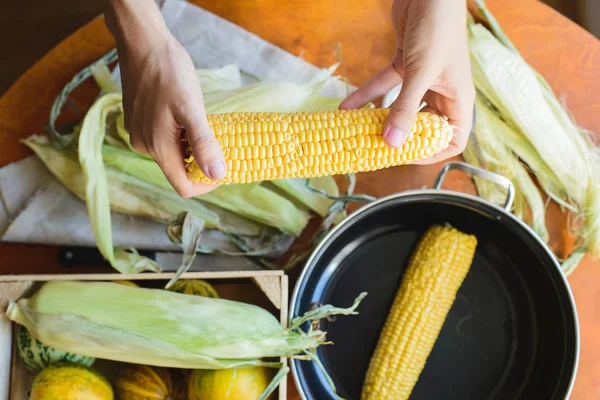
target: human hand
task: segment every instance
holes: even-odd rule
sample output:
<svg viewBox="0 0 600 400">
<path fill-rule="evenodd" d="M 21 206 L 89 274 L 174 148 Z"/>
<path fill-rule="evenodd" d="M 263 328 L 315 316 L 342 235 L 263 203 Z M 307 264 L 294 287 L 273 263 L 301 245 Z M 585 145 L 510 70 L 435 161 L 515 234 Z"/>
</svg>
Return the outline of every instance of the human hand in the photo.
<svg viewBox="0 0 600 400">
<path fill-rule="evenodd" d="M 113 26 L 118 49 L 123 91 L 123 105 L 125 126 L 130 135 L 131 144 L 136 150 L 150 154 L 160 167 L 173 188 L 183 197 L 192 197 L 213 190 L 217 186 L 191 182 L 187 176 L 181 139 L 181 130 L 185 129 L 195 159 L 207 176 L 214 180 L 222 179 L 227 171 L 222 150 L 207 121 L 200 84 L 191 58 L 184 48 L 172 37 L 160 15 L 156 14 L 149 4 L 147 9 L 119 10 L 121 19 L 130 17 L 128 21 L 116 20 Z M 136 27 L 136 22 L 142 19 L 148 21 Z M 126 26 L 127 32 L 121 32 L 119 25 Z"/>
<path fill-rule="evenodd" d="M 415 122 L 421 103 L 426 102 L 424 110 L 447 116 L 450 124 L 456 127 L 453 139 L 448 148 L 437 155 L 412 164 L 429 164 L 438 162 L 462 153 L 466 145 L 471 131 L 475 90 L 471 77 L 471 72 L 466 29 L 467 8 L 464 0 L 394 0 L 392 7 L 392 19 L 396 35 L 396 51 L 393 61 L 378 74 L 349 96 L 340 105 L 340 109 L 348 109 L 359 108 L 402 83 L 402 88 L 398 97 L 391 107 L 384 131 L 384 139 L 389 146 L 396 148 L 401 147 L 406 140 Z"/>
</svg>

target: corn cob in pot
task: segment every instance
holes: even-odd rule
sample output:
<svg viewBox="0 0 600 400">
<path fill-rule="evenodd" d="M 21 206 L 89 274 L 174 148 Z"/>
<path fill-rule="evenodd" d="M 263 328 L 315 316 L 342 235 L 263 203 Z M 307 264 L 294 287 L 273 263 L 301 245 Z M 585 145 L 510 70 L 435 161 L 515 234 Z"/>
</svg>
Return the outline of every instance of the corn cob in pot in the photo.
<svg viewBox="0 0 600 400">
<path fill-rule="evenodd" d="M 478 242 L 475 236 L 461 232 L 451 227 L 436 225 L 426 231 L 414 251 L 379 338 L 376 349 L 371 359 L 363 387 L 362 400 L 405 400 L 409 398 L 430 353 L 435 343 L 460 287 L 470 269 Z"/>
</svg>

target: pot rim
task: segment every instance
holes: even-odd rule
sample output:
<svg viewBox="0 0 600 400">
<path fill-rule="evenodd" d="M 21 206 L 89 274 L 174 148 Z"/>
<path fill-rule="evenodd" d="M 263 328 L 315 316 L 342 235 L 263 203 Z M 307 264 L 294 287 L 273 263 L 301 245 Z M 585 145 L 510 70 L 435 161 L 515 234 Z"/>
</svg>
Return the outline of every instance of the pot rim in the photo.
<svg viewBox="0 0 600 400">
<path fill-rule="evenodd" d="M 560 277 L 563 289 L 565 290 L 569 300 L 569 305 L 573 315 L 573 326 L 575 335 L 575 355 L 569 385 L 563 399 L 569 399 L 573 389 L 579 366 L 580 352 L 580 327 L 576 304 L 572 290 L 565 275 L 562 271 L 556 257 L 549 248 L 535 232 L 529 226 L 505 209 L 478 196 L 452 190 L 429 188 L 423 188 L 404 191 L 385 196 L 366 204 L 346 217 L 327 234 L 313 250 L 305 263 L 293 289 L 288 312 L 288 318 L 291 322 L 295 315 L 297 302 L 300 294 L 299 290 L 301 283 L 307 279 L 309 266 L 314 263 L 317 258 L 317 254 L 321 252 L 337 234 L 347 226 L 353 223 L 365 213 L 381 205 L 401 198 L 424 195 L 447 196 L 465 200 L 473 201 L 500 213 L 503 217 L 508 218 L 525 230 L 527 234 L 533 238 L 540 247 L 550 258 Z M 300 384 L 295 359 L 290 359 L 291 369 L 293 379 L 302 400 L 308 400 Z"/>
</svg>

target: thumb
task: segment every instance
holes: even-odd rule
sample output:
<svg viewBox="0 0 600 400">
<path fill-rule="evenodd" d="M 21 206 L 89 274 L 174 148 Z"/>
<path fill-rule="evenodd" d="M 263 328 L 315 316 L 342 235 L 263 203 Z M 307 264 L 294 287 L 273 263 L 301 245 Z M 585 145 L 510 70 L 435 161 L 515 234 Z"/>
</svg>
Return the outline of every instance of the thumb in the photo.
<svg viewBox="0 0 600 400">
<path fill-rule="evenodd" d="M 178 121 L 186 130 L 192 153 L 196 162 L 206 176 L 213 181 L 217 181 L 223 179 L 227 173 L 227 168 L 222 149 L 213 132 L 208 122 L 203 103 L 204 102 L 194 102 L 195 106 L 181 111 L 175 116 Z"/>
<path fill-rule="evenodd" d="M 407 74 L 398 97 L 392 105 L 388 115 L 384 131 L 384 139 L 388 145 L 395 148 L 399 148 L 404 144 L 413 128 L 421 102 L 429 86 L 426 77 L 421 75 Z"/>
</svg>

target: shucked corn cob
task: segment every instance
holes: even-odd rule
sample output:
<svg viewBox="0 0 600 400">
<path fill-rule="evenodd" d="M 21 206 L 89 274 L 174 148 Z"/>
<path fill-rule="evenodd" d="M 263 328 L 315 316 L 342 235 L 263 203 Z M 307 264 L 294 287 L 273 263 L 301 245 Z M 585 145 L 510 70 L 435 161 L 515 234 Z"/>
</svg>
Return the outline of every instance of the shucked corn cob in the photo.
<svg viewBox="0 0 600 400">
<path fill-rule="evenodd" d="M 339 111 L 282 113 L 246 112 L 209 115 L 208 121 L 223 150 L 228 169 L 226 177 L 219 182 L 212 181 L 205 176 L 195 161 L 188 143 L 186 147 L 185 159 L 189 177 L 194 182 L 225 184 L 245 183 L 286 178 L 306 178 L 375 170 L 403 164 L 433 156 L 446 148 L 452 139 L 452 128 L 446 120 L 434 114 L 420 111 L 407 142 L 398 150 L 386 145 L 383 139 L 383 128 L 390 109 L 360 109 Z"/>
<path fill-rule="evenodd" d="M 380 336 L 376 349 L 371 359 L 363 387 L 362 400 L 404 400 L 409 398 L 437 338 L 458 291 L 471 266 L 477 244 L 476 236 L 463 233 L 453 228 L 441 226 L 433 226 L 424 235 L 416 247 Z"/>
</svg>

